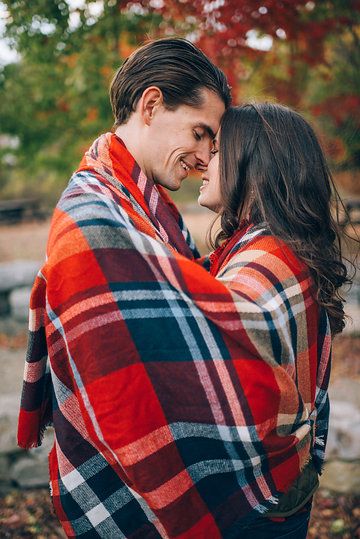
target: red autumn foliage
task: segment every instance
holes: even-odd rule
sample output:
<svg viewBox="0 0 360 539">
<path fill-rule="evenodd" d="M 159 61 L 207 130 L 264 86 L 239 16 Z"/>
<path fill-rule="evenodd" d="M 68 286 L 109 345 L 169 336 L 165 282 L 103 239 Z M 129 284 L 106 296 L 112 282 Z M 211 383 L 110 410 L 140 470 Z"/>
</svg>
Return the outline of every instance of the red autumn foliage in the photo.
<svg viewBox="0 0 360 539">
<path fill-rule="evenodd" d="M 268 35 L 275 40 L 284 39 L 284 32 L 288 41 L 299 44 L 299 56 L 310 65 L 324 61 L 324 40 L 330 34 L 352 23 L 354 11 L 360 11 L 360 0 L 349 0 L 346 7 L 341 8 L 341 2 L 333 0 L 326 3 L 326 10 L 323 3 L 306 0 L 228 0 L 224 1 L 192 0 L 164 0 L 157 2 L 153 0 L 141 0 L 140 4 L 147 10 L 160 12 L 169 26 L 169 31 L 174 28 L 177 21 L 193 22 L 200 46 L 215 60 L 222 64 L 222 60 L 229 57 L 255 55 L 262 54 L 262 51 L 255 51 L 247 44 L 247 33 L 252 30 L 256 30 L 260 35 Z M 160 33 L 165 29 L 161 26 Z"/>
<path fill-rule="evenodd" d="M 244 82 L 255 73 L 260 73 L 260 83 L 254 94 L 260 89 L 260 93 L 296 108 L 310 112 L 319 117 L 320 125 L 324 117 L 332 119 L 332 126 L 327 136 L 331 146 L 330 157 L 336 156 L 335 162 L 349 163 L 353 167 L 359 166 L 359 157 L 353 134 L 349 134 L 347 124 L 353 126 L 360 100 L 354 88 L 350 86 L 339 92 L 339 84 L 334 76 L 334 61 L 339 72 L 339 62 L 351 65 L 355 73 L 357 68 L 355 58 L 359 57 L 359 43 L 358 30 L 360 22 L 360 0 L 326 0 L 203 0 L 139 0 L 146 11 L 161 13 L 163 19 L 153 37 L 176 34 L 189 35 L 212 60 L 224 70 L 233 90 L 234 103 L 243 99 L 249 91 L 249 85 L 243 92 Z M 260 50 L 249 39 L 249 35 L 260 37 L 267 36 L 273 40 L 272 50 Z M 315 76 L 318 86 L 315 93 L 307 92 L 311 79 Z M 339 44 L 343 49 L 334 60 L 333 53 Z M 340 126 L 342 130 L 340 135 L 336 131 Z M 313 94 L 316 100 L 314 105 Z"/>
<path fill-rule="evenodd" d="M 331 116 L 337 127 L 340 127 L 350 115 L 355 123 L 356 121 L 356 126 L 360 128 L 360 117 L 358 113 L 360 106 L 360 95 L 339 95 L 331 97 L 312 107 L 311 111 L 315 116 L 326 115 Z"/>
</svg>

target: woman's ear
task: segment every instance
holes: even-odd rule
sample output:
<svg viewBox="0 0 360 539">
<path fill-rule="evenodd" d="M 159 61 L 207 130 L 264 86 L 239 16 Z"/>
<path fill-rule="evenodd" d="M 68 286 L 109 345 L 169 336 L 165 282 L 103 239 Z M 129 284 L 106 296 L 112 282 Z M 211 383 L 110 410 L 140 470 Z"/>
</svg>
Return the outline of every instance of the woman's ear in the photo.
<svg viewBox="0 0 360 539">
<path fill-rule="evenodd" d="M 157 86 L 152 86 L 145 89 L 141 97 L 138 105 L 141 118 L 146 125 L 150 125 L 153 118 L 159 108 L 161 108 L 163 104 L 163 96 L 162 92 Z"/>
</svg>

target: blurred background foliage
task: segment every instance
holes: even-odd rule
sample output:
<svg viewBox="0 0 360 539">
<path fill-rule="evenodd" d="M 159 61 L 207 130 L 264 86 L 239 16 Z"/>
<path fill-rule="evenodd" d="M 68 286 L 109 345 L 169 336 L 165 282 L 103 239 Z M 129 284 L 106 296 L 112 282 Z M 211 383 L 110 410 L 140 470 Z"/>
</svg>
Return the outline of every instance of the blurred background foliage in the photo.
<svg viewBox="0 0 360 539">
<path fill-rule="evenodd" d="M 270 99 L 287 104 L 303 112 L 316 128 L 342 191 L 347 194 L 360 194 L 359 176 L 360 164 L 360 0 L 145 0 L 137 2 L 122 0 L 2 0 L 0 5 L 4 26 L 3 38 L 18 54 L 16 61 L 0 66 L 0 197 L 7 198 L 18 196 L 39 196 L 51 206 L 55 202 L 81 158 L 83 152 L 97 135 L 110 129 L 113 121 L 108 96 L 108 87 L 115 72 L 122 62 L 138 45 L 151 38 L 175 35 L 186 37 L 198 44 L 211 59 L 225 71 L 231 84 L 234 102 Z"/>
</svg>

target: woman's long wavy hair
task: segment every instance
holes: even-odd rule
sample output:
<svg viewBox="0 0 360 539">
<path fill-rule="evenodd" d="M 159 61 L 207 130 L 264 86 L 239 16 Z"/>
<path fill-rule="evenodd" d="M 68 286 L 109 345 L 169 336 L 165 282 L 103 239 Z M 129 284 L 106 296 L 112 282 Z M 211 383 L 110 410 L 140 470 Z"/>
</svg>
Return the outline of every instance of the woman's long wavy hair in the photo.
<svg viewBox="0 0 360 539">
<path fill-rule="evenodd" d="M 331 212 L 332 192 L 338 197 L 329 169 L 314 131 L 301 115 L 286 107 L 276 104 L 265 103 L 245 105 L 228 109 L 222 118 L 220 135 L 219 160 L 220 187 L 222 200 L 221 221 L 221 230 L 215 241 L 216 246 L 234 233 L 242 219 L 249 215 L 252 223 L 266 223 L 272 234 L 283 240 L 309 268 L 315 285 L 314 294 L 319 305 L 325 308 L 329 317 L 332 334 L 340 333 L 344 327 L 343 299 L 339 290 L 342 285 L 351 283 L 342 257 L 340 236 L 338 226 Z"/>
</svg>

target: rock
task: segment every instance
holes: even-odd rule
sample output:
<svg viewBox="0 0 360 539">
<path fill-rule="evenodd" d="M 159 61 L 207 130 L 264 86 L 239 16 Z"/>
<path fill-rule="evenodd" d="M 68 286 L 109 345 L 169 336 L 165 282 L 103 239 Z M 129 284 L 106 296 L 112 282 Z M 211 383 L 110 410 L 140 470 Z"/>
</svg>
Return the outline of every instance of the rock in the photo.
<svg viewBox="0 0 360 539">
<path fill-rule="evenodd" d="M 360 410 L 352 402 L 339 401 L 333 400 L 331 402 L 330 425 L 328 439 L 326 449 L 326 460 L 334 458 L 346 460 L 351 460 L 360 459 Z"/>
<path fill-rule="evenodd" d="M 360 436 L 360 426 L 358 425 L 354 427 L 349 426 L 349 429 L 343 428 L 343 426 L 339 426 L 336 430 L 332 426 L 330 430 L 326 451 L 326 460 L 330 460 L 334 458 L 342 459 L 345 461 L 352 461 L 360 458 L 360 448 L 359 444 Z"/>
<path fill-rule="evenodd" d="M 336 458 L 346 460 L 353 460 L 360 459 L 360 411 L 353 403 L 349 402 L 332 400 L 331 405 L 329 434 L 326 446 L 326 460 Z"/>
<path fill-rule="evenodd" d="M 19 487 L 30 488 L 48 485 L 48 455 L 52 447 L 54 435 L 52 429 L 47 429 L 41 447 L 27 451 L 21 450 L 17 445 L 17 426 L 20 403 L 24 364 L 26 352 L 24 349 L 12 350 L 5 348 L 0 348 L 0 478 L 4 478 L 0 483 L 0 494 L 7 491 L 15 482 Z M 10 460 L 12 464 L 9 466 Z"/>
<path fill-rule="evenodd" d="M 8 453 L 18 450 L 16 437 L 17 429 L 17 423 L 20 403 L 25 356 L 25 350 L 12 350 L 0 348 L 0 453 Z"/>
<path fill-rule="evenodd" d="M 22 388 L 22 385 L 24 369 L 26 353 L 26 349 L 9 349 L 0 347 L 0 398 L 9 395 L 13 395 L 19 399 Z M 0 404 L 0 412 L 4 410 L 5 404 Z"/>
<path fill-rule="evenodd" d="M 10 460 L 7 456 L 3 455 L 0 455 L 0 497 L 2 497 L 8 493 L 11 490 L 12 486 L 10 471 Z"/>
<path fill-rule="evenodd" d="M 0 453 L 9 453 L 18 450 L 17 441 L 17 424 L 20 402 L 20 395 L 7 395 L 3 396 L 0 396 Z"/>
<path fill-rule="evenodd" d="M 2 316 L 2 317 L 9 314 L 10 312 L 9 296 L 9 292 L 7 291 L 5 292 L 0 292 L 0 316 Z"/>
<path fill-rule="evenodd" d="M 10 462 L 8 457 L 4 455 L 0 455 L 0 484 L 2 483 L 6 483 L 10 481 L 10 472 L 9 468 Z"/>
<path fill-rule="evenodd" d="M 29 316 L 29 307 L 31 291 L 31 287 L 21 287 L 23 288 L 18 288 L 12 291 L 9 296 L 9 302 L 10 306 L 11 314 L 16 320 L 20 321 L 24 321 L 28 320 Z"/>
<path fill-rule="evenodd" d="M 330 407 L 330 422 L 329 433 L 326 450 L 326 459 L 338 459 L 351 460 L 360 459 L 360 381 L 344 377 L 338 379 L 329 387 Z"/>
<path fill-rule="evenodd" d="M 30 450 L 30 454 L 34 456 L 37 460 L 41 460 L 47 463 L 48 461 L 48 456 L 53 446 L 54 442 L 54 433 L 52 427 L 48 427 L 45 431 L 41 446 L 34 448 Z"/>
<path fill-rule="evenodd" d="M 35 488 L 48 486 L 49 482 L 49 478 L 48 465 L 47 461 L 42 460 L 26 455 L 15 462 L 11 469 L 11 477 L 13 481 L 15 481 L 20 488 Z"/>
<path fill-rule="evenodd" d="M 17 444 L 17 427 L 20 402 L 20 392 L 16 394 L 0 395 L 0 456 L 3 454 L 13 453 L 20 450 Z M 47 458 L 53 444 L 53 432 L 51 428 L 48 428 L 45 432 L 42 444 L 39 448 L 32 449 L 31 452 L 39 460 L 47 461 Z"/>
<path fill-rule="evenodd" d="M 19 287 L 29 286 L 31 287 L 38 272 L 42 265 L 42 263 L 37 261 L 21 260 L 17 260 L 17 261 L 0 264 L 0 292 L 4 292 L 12 290 Z"/>
<path fill-rule="evenodd" d="M 320 486 L 331 491 L 344 494 L 360 495 L 360 468 L 359 461 L 351 462 L 343 462 L 336 460 L 325 463 L 324 471 L 320 479 Z"/>
<path fill-rule="evenodd" d="M 353 403 L 360 411 L 360 380 L 353 379 L 345 377 L 342 377 L 337 379 L 330 385 L 329 390 L 330 404 L 332 408 L 334 401 L 344 401 Z"/>
<path fill-rule="evenodd" d="M 21 334 L 26 335 L 28 334 L 28 320 L 20 322 L 9 316 L 4 317 L 0 315 L 0 332 L 9 337 L 18 336 Z M 2 350 L 6 349 L 6 346 L 0 348 L 0 355 Z M 9 308 L 10 310 L 10 305 Z"/>
</svg>

